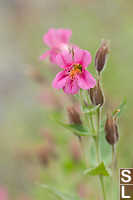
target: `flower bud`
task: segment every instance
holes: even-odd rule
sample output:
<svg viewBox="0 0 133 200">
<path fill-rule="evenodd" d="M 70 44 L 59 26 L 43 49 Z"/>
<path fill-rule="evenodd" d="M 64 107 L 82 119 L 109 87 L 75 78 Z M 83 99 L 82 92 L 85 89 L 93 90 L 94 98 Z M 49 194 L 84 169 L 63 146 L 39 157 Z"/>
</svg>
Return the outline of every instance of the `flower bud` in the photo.
<svg viewBox="0 0 133 200">
<path fill-rule="evenodd" d="M 95 58 L 95 66 L 98 73 L 100 74 L 100 73 L 103 69 L 106 63 L 107 55 L 109 52 L 109 45 L 107 41 L 103 40 L 99 49 L 97 50 Z"/>
<path fill-rule="evenodd" d="M 95 87 L 90 89 L 90 98 L 93 105 L 99 105 L 99 103 L 101 107 L 102 106 L 104 102 L 104 97 L 101 87 L 100 89 L 100 84 L 98 83 Z"/>
<path fill-rule="evenodd" d="M 116 121 L 117 120 L 112 117 L 112 116 L 108 116 L 106 121 L 105 126 L 106 139 L 109 144 L 114 145 L 118 140 L 119 139 L 118 128 Z"/>
<path fill-rule="evenodd" d="M 67 108 L 67 109 L 70 123 L 74 124 L 78 124 L 81 125 L 82 123 L 82 121 L 81 121 L 79 112 L 72 106 L 70 107 Z"/>
<path fill-rule="evenodd" d="M 70 123 L 73 124 L 82 125 L 82 121 L 81 121 L 79 112 L 74 108 L 76 107 L 71 106 L 73 107 L 68 107 L 67 109 Z M 79 136 L 79 140 L 81 141 L 81 136 Z M 74 134 L 76 134 L 75 132 Z"/>
</svg>

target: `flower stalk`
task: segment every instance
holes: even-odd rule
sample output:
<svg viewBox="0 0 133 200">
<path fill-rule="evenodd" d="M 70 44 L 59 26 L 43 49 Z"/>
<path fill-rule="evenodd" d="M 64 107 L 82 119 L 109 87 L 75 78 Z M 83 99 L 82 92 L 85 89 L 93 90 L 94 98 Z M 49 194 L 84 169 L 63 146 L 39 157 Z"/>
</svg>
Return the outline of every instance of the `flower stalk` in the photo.
<svg viewBox="0 0 133 200">
<path fill-rule="evenodd" d="M 101 115 L 101 111 L 100 107 L 98 107 L 97 112 L 97 132 L 96 141 L 97 155 L 98 162 L 100 162 L 100 151 L 99 144 L 100 146 L 99 142 L 100 143 L 99 139 L 100 135 L 100 123 Z"/>
<path fill-rule="evenodd" d="M 97 74 L 97 83 L 95 87 L 91 89 L 90 90 L 90 97 L 92 104 L 96 105 L 100 105 L 99 106 L 97 109 L 96 115 L 97 119 L 96 121 L 97 125 L 97 133 L 95 138 L 94 136 L 94 138 L 96 149 L 97 163 L 100 164 L 101 160 L 100 143 L 100 131 L 101 119 L 101 115 L 102 107 L 104 103 L 104 95 L 100 85 L 102 84 L 100 84 L 101 78 L 101 73 L 99 73 L 103 70 L 101 69 L 102 70 L 98 70 L 98 68 L 96 68 L 98 73 Z M 99 175 L 99 177 L 101 188 L 103 195 L 103 199 L 106 200 L 106 195 L 104 183 L 104 177 L 101 175 Z M 105 62 L 103 65 L 104 66 Z M 98 59 L 97 57 L 96 59 Z M 97 61 L 98 63 L 98 60 Z"/>
<path fill-rule="evenodd" d="M 112 200 L 114 200 L 114 188 L 115 180 L 115 176 L 116 162 L 116 154 L 115 145 L 116 144 L 112 145 Z"/>
<path fill-rule="evenodd" d="M 100 139 L 99 141 L 100 132 L 101 116 L 101 109 L 102 108 L 98 107 L 97 112 L 97 129 L 96 133 L 97 132 L 96 136 L 93 137 L 94 139 L 96 150 L 97 164 L 99 165 L 101 161 L 100 148 Z M 103 199 L 106 200 L 106 195 L 104 183 L 104 177 L 101 175 L 99 175 L 99 177 L 101 188 L 103 195 Z M 93 118 L 91 114 L 90 116 L 90 120 L 91 118 L 90 122 L 92 130 L 95 130 L 94 125 Z"/>
<path fill-rule="evenodd" d="M 101 117 L 101 109 L 102 108 L 98 107 L 97 112 L 97 132 L 96 141 L 96 145 L 97 157 L 98 163 L 99 165 L 101 161 L 100 148 L 100 139 L 99 141 L 100 135 L 100 131 Z M 104 177 L 101 175 L 99 175 L 100 182 L 103 195 L 103 199 L 106 200 L 106 195 L 104 183 Z"/>
</svg>

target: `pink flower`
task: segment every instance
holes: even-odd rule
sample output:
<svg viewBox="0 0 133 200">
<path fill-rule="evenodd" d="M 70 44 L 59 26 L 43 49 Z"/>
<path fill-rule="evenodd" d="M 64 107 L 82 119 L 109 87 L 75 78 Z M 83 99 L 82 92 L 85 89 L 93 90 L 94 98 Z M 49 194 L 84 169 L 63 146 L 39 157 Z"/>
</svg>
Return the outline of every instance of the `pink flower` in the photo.
<svg viewBox="0 0 133 200">
<path fill-rule="evenodd" d="M 56 29 L 53 28 L 49 29 L 48 33 L 45 34 L 43 38 L 44 43 L 51 49 L 47 51 L 41 56 L 40 57 L 41 61 L 42 60 L 46 58 L 48 55 L 50 58 L 50 60 L 51 62 L 56 64 L 56 58 L 57 54 L 64 50 L 68 50 L 69 45 L 69 41 L 72 34 L 72 31 L 68 29 Z"/>
<path fill-rule="evenodd" d="M 56 59 L 56 63 L 64 70 L 58 73 L 53 81 L 53 87 L 57 89 L 63 89 L 65 93 L 70 94 L 76 94 L 79 90 L 81 88 L 85 90 L 87 90 L 94 87 L 96 83 L 95 79 L 92 76 L 86 69 L 87 67 L 91 62 L 91 56 L 89 52 L 85 50 L 82 50 L 78 48 L 74 48 L 74 50 L 73 54 L 67 51 L 65 51 L 57 55 Z"/>
</svg>

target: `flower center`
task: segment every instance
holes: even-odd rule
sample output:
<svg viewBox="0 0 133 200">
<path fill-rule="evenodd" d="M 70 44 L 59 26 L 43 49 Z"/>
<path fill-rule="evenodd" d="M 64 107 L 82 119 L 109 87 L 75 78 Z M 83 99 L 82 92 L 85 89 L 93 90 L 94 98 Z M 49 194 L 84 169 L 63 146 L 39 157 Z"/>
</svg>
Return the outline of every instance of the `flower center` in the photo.
<svg viewBox="0 0 133 200">
<path fill-rule="evenodd" d="M 76 75 L 82 72 L 82 66 L 79 64 L 74 64 L 72 69 L 71 70 L 69 74 L 71 79 L 74 79 Z"/>
</svg>

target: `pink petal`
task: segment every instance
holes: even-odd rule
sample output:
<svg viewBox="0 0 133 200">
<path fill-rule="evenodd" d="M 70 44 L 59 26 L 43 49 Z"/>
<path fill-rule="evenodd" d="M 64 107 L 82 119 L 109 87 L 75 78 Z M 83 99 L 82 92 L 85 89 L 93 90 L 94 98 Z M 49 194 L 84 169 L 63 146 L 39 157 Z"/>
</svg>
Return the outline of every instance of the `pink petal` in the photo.
<svg viewBox="0 0 133 200">
<path fill-rule="evenodd" d="M 77 82 L 76 78 L 75 80 L 67 79 L 65 86 L 63 89 L 66 94 L 70 94 L 74 95 L 74 94 L 78 93 L 79 89 L 80 89 L 77 83 Z"/>
<path fill-rule="evenodd" d="M 43 40 L 45 44 L 46 44 L 51 48 L 55 48 L 56 46 L 56 48 L 62 43 L 68 43 L 72 34 L 72 31 L 68 29 L 56 29 L 53 28 L 49 29 L 48 33 L 47 33 L 43 36 Z"/>
<path fill-rule="evenodd" d="M 94 87 L 96 83 L 96 81 L 90 73 L 86 70 L 82 73 L 83 74 L 78 75 L 78 83 L 79 87 L 85 90 L 89 89 Z"/>
<path fill-rule="evenodd" d="M 72 34 L 72 31 L 69 29 L 59 29 L 57 30 L 58 40 L 62 43 L 68 43 Z"/>
<path fill-rule="evenodd" d="M 65 68 L 71 65 L 72 63 L 72 57 L 71 53 L 68 52 L 70 51 L 63 51 L 63 52 L 57 55 L 56 58 L 56 64 L 62 68 Z"/>
<path fill-rule="evenodd" d="M 50 56 L 50 61 L 55 64 L 56 64 L 56 57 L 58 53 L 56 51 L 52 50 L 51 49 Z"/>
<path fill-rule="evenodd" d="M 54 87 L 52 88 L 60 89 L 64 87 L 67 79 L 68 77 L 68 75 L 64 72 L 66 71 L 62 71 L 58 73 L 53 81 L 52 86 Z"/>
<path fill-rule="evenodd" d="M 74 60 L 75 62 L 81 64 L 85 69 L 91 62 L 91 55 L 88 51 L 77 48 L 75 48 L 74 51 Z"/>
<path fill-rule="evenodd" d="M 6 189 L 2 188 L 0 188 L 0 200 L 8 200 L 8 191 L 7 193 Z"/>
<path fill-rule="evenodd" d="M 57 44 L 57 38 L 56 29 L 50 28 L 52 29 L 49 29 L 48 33 L 47 33 L 43 36 L 43 40 L 45 44 L 46 44 L 51 48 L 56 46 Z"/>
<path fill-rule="evenodd" d="M 49 51 L 47 51 L 42 55 L 40 56 L 40 60 L 44 60 L 50 53 L 50 49 Z"/>
<path fill-rule="evenodd" d="M 77 63 L 81 64 L 81 62 L 83 54 L 83 50 L 78 48 L 74 48 L 74 62 Z"/>
<path fill-rule="evenodd" d="M 86 67 L 90 64 L 91 64 L 92 59 L 91 56 L 90 52 L 89 52 L 85 50 L 84 50 L 82 59 L 81 63 L 82 61 L 82 66 L 85 67 Z"/>
</svg>

